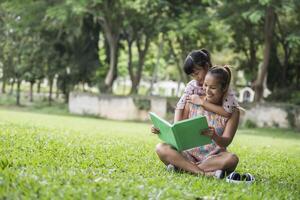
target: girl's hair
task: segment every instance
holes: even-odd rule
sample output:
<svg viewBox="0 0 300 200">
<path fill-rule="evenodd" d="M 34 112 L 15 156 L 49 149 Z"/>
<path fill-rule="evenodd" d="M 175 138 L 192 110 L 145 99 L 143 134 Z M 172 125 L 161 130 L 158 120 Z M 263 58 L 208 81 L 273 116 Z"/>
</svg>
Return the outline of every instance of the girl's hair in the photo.
<svg viewBox="0 0 300 200">
<path fill-rule="evenodd" d="M 221 85 L 221 89 L 227 91 L 229 87 L 231 79 L 231 71 L 228 65 L 224 65 L 226 66 L 215 66 L 209 69 L 207 74 L 209 74 L 217 78 Z"/>
<path fill-rule="evenodd" d="M 212 67 L 210 53 L 205 49 L 202 49 L 198 50 L 194 50 L 188 54 L 188 55 L 185 60 L 183 67 L 185 73 L 188 75 L 192 74 L 195 70 L 196 68 L 200 68 L 201 67 L 207 69 L 211 68 Z"/>
</svg>

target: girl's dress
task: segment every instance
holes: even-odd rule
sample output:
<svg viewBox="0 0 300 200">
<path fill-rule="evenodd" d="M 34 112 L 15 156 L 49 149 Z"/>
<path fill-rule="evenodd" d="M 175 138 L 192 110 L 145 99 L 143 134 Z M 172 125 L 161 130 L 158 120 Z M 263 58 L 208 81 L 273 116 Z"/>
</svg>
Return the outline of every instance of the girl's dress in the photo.
<svg viewBox="0 0 300 200">
<path fill-rule="evenodd" d="M 198 85 L 196 80 L 191 80 L 186 86 L 183 94 L 178 102 L 176 106 L 176 109 L 180 109 L 178 110 L 184 109 L 185 103 L 186 105 L 186 100 L 187 96 L 195 94 L 201 96 L 205 95 L 205 90 L 204 92 L 203 86 L 200 86 Z M 232 89 L 229 88 L 229 89 L 223 100 L 222 106 L 227 113 L 232 113 L 234 109 L 235 108 L 239 106 L 238 102 L 234 93 Z"/>
<path fill-rule="evenodd" d="M 212 143 L 203 146 L 197 147 L 181 152 L 183 156 L 193 163 L 197 163 L 198 164 L 202 162 L 206 159 L 219 153 L 223 151 L 226 151 L 226 148 L 219 147 L 213 140 Z M 222 116 L 212 112 L 204 110 L 203 107 L 195 105 L 191 105 L 191 107 L 189 117 L 190 118 L 200 115 L 206 116 L 207 120 L 209 126 L 214 127 L 217 134 L 220 136 L 223 134 L 228 118 Z"/>
</svg>

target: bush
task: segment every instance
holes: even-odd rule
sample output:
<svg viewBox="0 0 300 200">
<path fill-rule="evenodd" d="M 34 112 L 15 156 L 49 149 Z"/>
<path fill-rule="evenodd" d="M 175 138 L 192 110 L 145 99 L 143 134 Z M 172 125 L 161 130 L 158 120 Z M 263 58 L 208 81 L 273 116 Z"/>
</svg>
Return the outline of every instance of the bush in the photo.
<svg viewBox="0 0 300 200">
<path fill-rule="evenodd" d="M 256 128 L 257 127 L 256 123 L 248 119 L 248 120 L 245 121 L 244 126 L 246 128 Z"/>
<path fill-rule="evenodd" d="M 299 88 L 297 91 L 297 88 L 286 88 L 282 89 L 274 90 L 266 99 L 267 101 L 274 102 L 284 102 L 293 104 L 300 105 L 300 93 Z"/>
</svg>

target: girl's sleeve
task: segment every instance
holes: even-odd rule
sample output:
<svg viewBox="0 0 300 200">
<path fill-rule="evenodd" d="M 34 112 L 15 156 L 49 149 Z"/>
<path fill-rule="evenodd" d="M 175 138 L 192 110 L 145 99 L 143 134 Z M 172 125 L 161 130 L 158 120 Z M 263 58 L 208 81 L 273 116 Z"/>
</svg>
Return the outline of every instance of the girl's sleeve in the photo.
<svg viewBox="0 0 300 200">
<path fill-rule="evenodd" d="M 231 90 L 229 90 L 223 101 L 223 107 L 225 111 L 229 113 L 233 113 L 234 109 L 235 108 L 239 106 L 237 99 L 233 91 Z"/>
<path fill-rule="evenodd" d="M 193 94 L 194 87 L 193 86 L 191 83 L 188 83 L 185 89 L 183 94 L 179 100 L 176 106 L 176 109 L 180 109 L 178 110 L 184 109 L 184 107 L 186 103 L 186 99 L 188 96 Z"/>
</svg>

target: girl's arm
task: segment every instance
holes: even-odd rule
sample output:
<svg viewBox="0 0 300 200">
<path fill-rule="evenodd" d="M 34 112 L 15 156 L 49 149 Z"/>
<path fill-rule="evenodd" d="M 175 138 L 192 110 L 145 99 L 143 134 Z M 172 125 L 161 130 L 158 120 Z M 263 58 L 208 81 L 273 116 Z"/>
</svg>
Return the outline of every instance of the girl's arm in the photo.
<svg viewBox="0 0 300 200">
<path fill-rule="evenodd" d="M 229 118 L 232 116 L 232 113 L 230 113 L 226 112 L 224 108 L 221 106 L 219 106 L 217 105 L 204 100 L 202 104 L 203 105 L 199 104 L 206 110 L 207 110 L 215 113 L 224 117 Z"/>
<path fill-rule="evenodd" d="M 199 105 L 203 107 L 205 110 L 213 112 L 219 115 L 223 116 L 227 118 L 231 117 L 232 113 L 226 112 L 224 108 L 223 107 L 209 102 L 205 100 L 205 96 L 191 95 L 187 97 L 187 101 L 193 104 Z"/>
<path fill-rule="evenodd" d="M 235 109 L 231 117 L 227 122 L 223 133 L 222 136 L 217 135 L 215 132 L 214 128 L 210 128 L 209 130 L 203 132 L 203 134 L 208 136 L 212 139 L 221 147 L 227 147 L 232 141 L 236 132 L 238 126 L 240 113 L 239 114 L 239 109 Z"/>
</svg>

